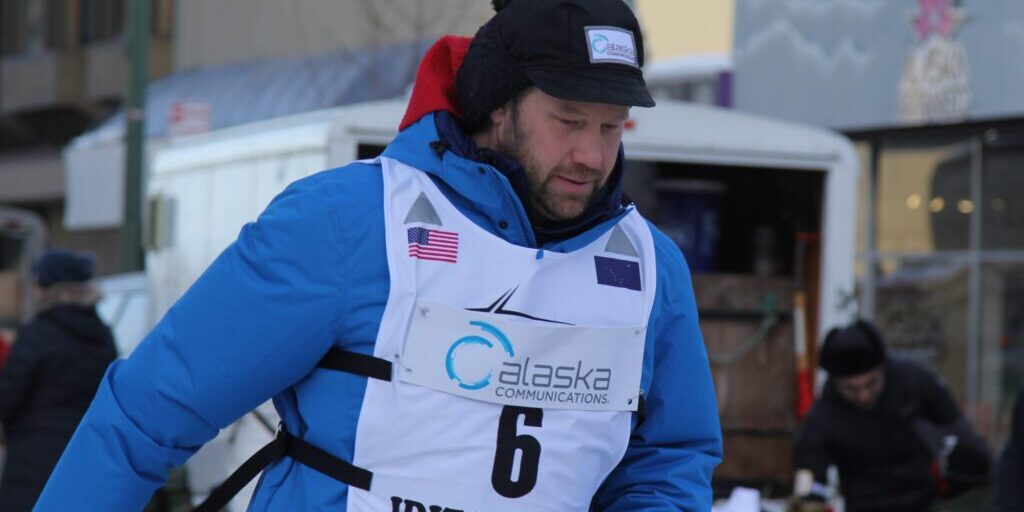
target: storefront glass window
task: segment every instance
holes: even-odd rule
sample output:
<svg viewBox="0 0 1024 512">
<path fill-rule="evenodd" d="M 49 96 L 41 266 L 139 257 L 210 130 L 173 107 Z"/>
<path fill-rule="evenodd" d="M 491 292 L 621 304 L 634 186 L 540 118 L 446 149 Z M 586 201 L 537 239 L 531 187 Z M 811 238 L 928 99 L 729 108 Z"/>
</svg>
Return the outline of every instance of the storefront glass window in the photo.
<svg viewBox="0 0 1024 512">
<path fill-rule="evenodd" d="M 982 346 L 980 380 L 979 426 L 986 432 L 997 447 L 1005 440 L 1009 426 L 1009 412 L 1017 392 L 1024 388 L 1024 263 L 984 264 L 982 273 L 981 334 Z"/>
<path fill-rule="evenodd" d="M 871 200 L 870 188 L 873 180 L 871 175 L 872 171 L 871 152 L 872 145 L 870 141 L 855 142 L 855 147 L 860 166 L 858 180 L 856 231 L 855 247 L 856 257 L 854 264 L 855 282 L 857 296 L 862 298 L 861 308 L 863 305 L 863 295 L 870 286 L 868 282 L 869 271 L 872 267 L 870 251 L 871 243 L 869 239 L 870 208 Z"/>
<path fill-rule="evenodd" d="M 858 219 L 858 250 L 863 269 L 872 269 L 874 281 L 865 302 L 896 353 L 910 356 L 933 367 L 946 381 L 957 398 L 965 405 L 978 430 L 999 448 L 1008 433 L 1009 410 L 1017 393 L 1024 388 L 1024 194 L 1024 137 L 989 130 L 970 137 L 951 137 L 940 143 L 919 137 L 890 139 L 881 143 L 873 199 L 862 189 L 859 194 L 862 205 L 870 204 L 875 214 L 875 245 L 871 248 L 865 215 Z M 861 158 L 870 158 L 870 153 L 861 149 Z"/>
<path fill-rule="evenodd" d="M 958 400 L 966 399 L 966 373 L 968 318 L 968 264 L 959 260 L 931 257 L 920 259 L 883 258 L 878 266 L 875 319 L 886 338 L 892 353 L 906 356 L 925 363 L 937 371 L 945 380 Z"/>
<path fill-rule="evenodd" d="M 876 190 L 877 251 L 884 253 L 900 252 L 911 253 L 924 253 L 940 250 L 964 250 L 968 248 L 970 184 L 970 146 L 962 141 L 954 141 L 947 144 L 885 144 L 880 157 Z"/>
<path fill-rule="evenodd" d="M 1024 189 L 1024 141 L 1018 145 L 998 145 L 986 148 L 984 155 L 982 197 L 982 245 L 983 249 L 1004 250 L 1024 250 L 1024 197 L 1021 193 Z"/>
<path fill-rule="evenodd" d="M 870 204 L 869 187 L 871 183 L 871 143 L 864 141 L 856 142 L 855 146 L 860 167 L 858 182 L 856 238 L 856 252 L 858 257 L 862 257 L 868 248 L 868 208 L 864 206 Z M 858 271 L 858 279 L 863 275 L 860 267 Z"/>
</svg>

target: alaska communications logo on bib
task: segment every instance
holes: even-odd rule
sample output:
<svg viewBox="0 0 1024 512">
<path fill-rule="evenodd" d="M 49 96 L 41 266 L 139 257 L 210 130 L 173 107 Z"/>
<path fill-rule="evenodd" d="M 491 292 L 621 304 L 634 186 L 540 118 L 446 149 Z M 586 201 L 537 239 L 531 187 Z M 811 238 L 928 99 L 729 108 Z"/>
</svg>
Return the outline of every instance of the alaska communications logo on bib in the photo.
<svg viewBox="0 0 1024 512">
<path fill-rule="evenodd" d="M 476 390 L 484 388 L 489 385 L 493 370 L 489 369 L 486 374 L 475 379 L 463 379 L 455 370 L 455 362 L 457 351 L 466 346 L 482 346 L 490 349 L 495 346 L 490 340 L 478 335 L 469 335 L 460 338 L 454 342 L 447 352 L 445 363 L 448 376 L 454 381 L 458 383 L 459 387 L 468 390 Z M 493 337 L 500 345 L 505 354 L 510 358 L 515 357 L 514 350 L 510 342 L 503 332 L 488 323 L 480 321 L 471 321 L 469 325 L 478 327 Z"/>
<path fill-rule="evenodd" d="M 499 366 L 497 385 L 492 387 L 496 398 L 523 400 L 539 403 L 570 404 L 607 404 L 609 399 L 607 392 L 611 387 L 612 368 L 592 368 L 579 359 L 570 364 L 549 364 L 545 361 L 527 356 L 521 360 L 517 358 L 512 342 L 501 330 L 485 321 L 470 321 L 469 325 L 483 331 L 460 337 L 449 348 L 445 357 L 445 367 L 448 377 L 463 390 L 476 391 L 491 387 L 495 367 Z"/>
</svg>

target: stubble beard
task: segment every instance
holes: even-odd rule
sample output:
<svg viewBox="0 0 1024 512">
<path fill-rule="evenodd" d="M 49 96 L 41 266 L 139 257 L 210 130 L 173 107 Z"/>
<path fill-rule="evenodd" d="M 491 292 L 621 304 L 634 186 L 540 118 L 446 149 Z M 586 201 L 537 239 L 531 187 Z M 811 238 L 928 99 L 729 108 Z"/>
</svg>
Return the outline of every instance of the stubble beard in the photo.
<svg viewBox="0 0 1024 512">
<path fill-rule="evenodd" d="M 563 166 L 556 166 L 547 172 L 535 158 L 529 148 L 530 144 L 525 133 L 520 124 L 519 105 L 514 102 L 510 113 L 511 119 L 497 145 L 498 151 L 510 156 L 520 163 L 524 170 L 529 191 L 526 207 L 529 218 L 533 221 L 550 221 L 559 222 L 571 220 L 580 216 L 596 195 L 602 184 L 599 180 L 593 180 L 590 190 L 583 194 L 561 194 L 553 189 L 553 182 L 558 179 L 558 175 L 577 177 L 586 176 L 589 180 L 601 172 L 588 168 L 581 168 L 569 173 Z"/>
</svg>

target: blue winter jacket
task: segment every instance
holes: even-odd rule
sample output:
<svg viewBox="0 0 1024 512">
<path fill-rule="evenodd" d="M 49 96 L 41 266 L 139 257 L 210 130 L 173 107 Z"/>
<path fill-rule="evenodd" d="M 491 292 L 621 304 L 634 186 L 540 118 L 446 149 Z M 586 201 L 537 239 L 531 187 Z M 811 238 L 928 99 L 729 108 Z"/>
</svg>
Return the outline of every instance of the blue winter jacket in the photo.
<svg viewBox="0 0 1024 512">
<path fill-rule="evenodd" d="M 271 397 L 288 430 L 344 460 L 352 460 L 355 432 L 367 378 L 315 367 L 331 346 L 371 354 L 390 288 L 386 255 L 381 166 L 356 163 L 296 181 L 277 197 L 256 222 L 245 225 L 236 242 L 229 246 L 170 310 L 132 355 L 111 365 L 95 399 L 47 485 L 36 511 L 140 511 L 171 469 L 181 464 L 221 429 Z M 699 327 L 689 271 L 677 246 L 654 228 L 658 283 L 645 349 L 642 385 L 647 402 L 645 419 L 636 426 L 623 459 L 598 490 L 595 506 L 606 511 L 710 510 L 712 470 L 721 458 L 721 435 L 709 366 Z M 401 132 L 384 153 L 432 175 L 449 199 L 475 223 L 515 244 L 531 246 L 534 239 L 524 209 L 505 176 L 490 166 L 428 147 L 439 138 L 432 113 Z M 249 511 L 345 510 L 347 486 L 286 457 L 265 470 Z M 545 250 L 567 252 L 586 245 L 619 221 L 621 214 L 569 239 L 545 245 Z"/>
</svg>

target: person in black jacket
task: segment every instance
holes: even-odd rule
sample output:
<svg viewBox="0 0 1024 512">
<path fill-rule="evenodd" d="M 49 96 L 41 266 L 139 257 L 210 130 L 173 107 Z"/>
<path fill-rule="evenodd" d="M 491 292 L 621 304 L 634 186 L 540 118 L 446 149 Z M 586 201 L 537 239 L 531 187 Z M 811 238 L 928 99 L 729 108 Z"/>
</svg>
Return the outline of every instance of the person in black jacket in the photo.
<svg viewBox="0 0 1024 512">
<path fill-rule="evenodd" d="M 820 365 L 830 374 L 821 396 L 812 407 L 797 442 L 797 467 L 811 470 L 819 482 L 825 479 L 828 465 L 838 467 L 841 492 L 849 512 L 913 512 L 929 510 L 939 490 L 936 470 L 951 460 L 959 472 L 986 475 L 988 461 L 983 449 L 975 449 L 976 438 L 946 387 L 929 369 L 909 359 L 887 356 L 884 341 L 876 327 L 863 320 L 829 332 L 821 351 Z"/>
<path fill-rule="evenodd" d="M 996 496 L 992 512 L 1024 512 L 1024 392 L 1021 392 L 1018 396 L 1013 412 L 1010 437 L 1001 455 L 996 471 Z"/>
<path fill-rule="evenodd" d="M 55 249 L 45 253 L 34 263 L 37 315 L 20 329 L 0 377 L 0 418 L 6 439 L 6 456 L 0 483 L 0 512 L 18 512 L 31 510 L 64 449 L 89 405 L 107 367 L 117 356 L 112 332 L 98 317 L 95 307 L 100 295 L 92 282 L 94 263 L 92 256 Z"/>
</svg>

